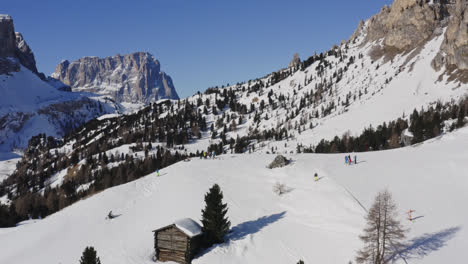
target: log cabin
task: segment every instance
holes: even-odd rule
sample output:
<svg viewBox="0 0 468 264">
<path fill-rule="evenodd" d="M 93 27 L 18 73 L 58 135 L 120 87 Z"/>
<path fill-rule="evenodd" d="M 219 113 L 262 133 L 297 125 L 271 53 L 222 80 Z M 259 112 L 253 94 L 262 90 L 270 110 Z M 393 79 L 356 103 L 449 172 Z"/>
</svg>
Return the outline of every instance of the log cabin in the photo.
<svg viewBox="0 0 468 264">
<path fill-rule="evenodd" d="M 189 264 L 193 258 L 198 252 L 201 246 L 202 232 L 201 226 L 196 222 L 188 217 L 177 221 L 170 225 L 154 230 L 155 255 L 157 260 L 165 262 L 166 261 L 171 261 L 183 264 Z"/>
</svg>

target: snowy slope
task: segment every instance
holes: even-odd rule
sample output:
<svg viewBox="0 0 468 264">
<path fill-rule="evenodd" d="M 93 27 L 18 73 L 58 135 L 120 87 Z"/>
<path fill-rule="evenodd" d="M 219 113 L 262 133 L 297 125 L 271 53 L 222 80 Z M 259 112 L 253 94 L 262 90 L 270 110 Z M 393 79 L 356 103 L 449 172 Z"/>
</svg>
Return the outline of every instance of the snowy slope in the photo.
<svg viewBox="0 0 468 264">
<path fill-rule="evenodd" d="M 388 188 L 393 194 L 401 214 L 401 221 L 412 230 L 409 235 L 410 246 L 404 257 L 407 263 L 461 263 L 468 258 L 468 232 L 464 226 L 468 221 L 468 213 L 464 208 L 468 199 L 467 186 L 468 127 L 451 134 L 411 147 L 388 151 L 360 153 L 358 157 L 359 163 L 351 166 L 345 165 L 343 155 L 292 155 L 293 163 L 285 168 L 270 170 L 265 167 L 275 156 L 262 154 L 240 155 L 224 155 L 215 160 L 203 160 L 195 159 L 189 162 L 180 162 L 163 170 L 160 177 L 153 174 L 130 183 L 109 189 L 73 205 L 40 221 L 30 222 L 14 228 L 0 229 L 0 248 L 9 248 L 0 252 L 0 263 L 77 263 L 84 248 L 91 245 L 96 248 L 103 263 L 152 263 L 153 245 L 152 230 L 169 224 L 180 218 L 190 217 L 198 221 L 203 204 L 203 195 L 214 182 L 220 184 L 229 207 L 228 214 L 233 226 L 228 242 L 206 251 L 192 263 L 295 263 L 301 258 L 307 263 L 346 263 L 353 258 L 361 245 L 358 237 L 364 225 L 365 208 L 369 208 L 375 194 L 384 188 Z M 277 182 L 281 182 L 292 188 L 290 192 L 280 197 L 273 193 L 272 186 Z M 417 219 L 412 223 L 404 219 L 409 209 L 416 210 Z M 119 217 L 111 220 L 104 219 L 110 210 Z M 319 182 L 313 182 L 313 172 L 319 173 Z"/>
<path fill-rule="evenodd" d="M 22 66 L 20 72 L 13 72 L 8 75 L 0 75 L 0 152 L 8 152 L 15 148 L 25 148 L 30 138 L 40 133 L 45 133 L 49 136 L 59 137 L 64 135 L 68 130 L 74 126 L 78 126 L 89 120 L 106 113 L 112 113 L 119 109 L 119 106 L 105 99 L 89 93 L 74 93 L 57 90 L 46 82 L 43 81 L 35 74 Z"/>
<path fill-rule="evenodd" d="M 341 52 L 343 59 L 339 56 L 329 55 L 322 61 L 318 60 L 305 69 L 293 72 L 283 80 L 270 86 L 272 75 L 247 82 L 218 89 L 221 93 L 195 95 L 186 99 L 195 104 L 200 98 L 202 102 L 209 101 L 211 105 L 215 105 L 216 99 L 221 100 L 224 90 L 231 90 L 235 92 L 237 102 L 248 107 L 254 106 L 254 111 L 242 114 L 228 107 L 218 110 L 218 115 L 212 114 L 211 107 L 207 107 L 209 114 L 205 116 L 209 125 L 223 117 L 223 124 L 228 126 L 232 123 L 224 116 L 233 115 L 237 117 L 242 116 L 243 124 L 238 124 L 236 129 L 228 132 L 228 139 L 251 134 L 256 129 L 261 132 L 266 130 L 287 128 L 290 137 L 286 146 L 284 141 L 267 141 L 256 146 L 256 151 L 265 153 L 275 146 L 280 153 L 295 151 L 298 144 L 306 146 L 315 145 L 322 139 L 330 140 L 346 133 L 356 136 L 372 124 L 374 128 L 386 122 L 393 121 L 399 118 L 408 118 L 414 109 L 426 109 L 437 102 L 445 103 L 458 100 L 468 95 L 468 84 L 452 80 L 443 75 L 445 68 L 437 71 L 431 66 L 431 62 L 440 50 L 446 28 L 441 28 L 440 32 L 422 46 L 413 50 L 397 54 L 390 60 L 383 56 L 376 59 L 371 55 L 376 48 L 382 45 L 380 41 L 366 43 L 368 21 L 354 42 L 343 43 L 334 50 Z M 211 144 L 211 133 L 207 133 L 202 139 L 187 146 L 192 151 L 204 149 Z M 313 102 L 305 100 L 305 106 L 300 110 L 301 100 L 311 94 L 317 95 L 319 90 L 323 90 L 319 98 Z M 257 93 L 248 89 L 258 84 L 262 86 Z M 330 114 L 324 114 L 323 110 L 333 104 Z M 255 112 L 261 117 L 258 123 L 254 122 Z M 261 101 L 265 102 L 264 111 L 260 110 Z M 224 127 L 216 127 L 219 136 Z M 327 65 L 321 73 L 318 69 L 323 67 L 325 60 Z M 329 88 L 316 88 L 325 83 Z M 339 80 L 335 74 L 342 72 L 342 76 Z M 281 95 L 285 97 L 285 101 L 278 100 Z M 349 96 L 349 105 L 343 104 Z M 269 104 L 269 94 L 274 105 Z M 284 69 L 278 72 L 288 71 L 292 69 Z M 198 108 L 203 111 L 203 105 Z M 351 57 L 354 62 L 350 64 Z"/>
</svg>

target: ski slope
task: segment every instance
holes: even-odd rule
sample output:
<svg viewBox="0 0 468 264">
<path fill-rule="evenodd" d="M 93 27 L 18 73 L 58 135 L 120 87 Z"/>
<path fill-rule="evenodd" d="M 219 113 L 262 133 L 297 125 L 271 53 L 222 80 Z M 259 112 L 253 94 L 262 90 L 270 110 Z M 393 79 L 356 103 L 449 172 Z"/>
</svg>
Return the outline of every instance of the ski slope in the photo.
<svg viewBox="0 0 468 264">
<path fill-rule="evenodd" d="M 78 263 L 85 246 L 95 246 L 103 264 L 116 264 L 151 263 L 154 249 L 152 231 L 182 218 L 189 217 L 199 221 L 205 192 L 216 182 L 220 185 L 224 193 L 224 201 L 228 204 L 232 230 L 227 242 L 204 251 L 192 263 L 296 263 L 301 258 L 307 263 L 348 263 L 362 245 L 358 238 L 365 224 L 365 209 L 369 208 L 377 192 L 385 188 L 391 191 L 399 209 L 401 222 L 411 230 L 408 235 L 409 246 L 397 263 L 463 263 L 468 257 L 468 233 L 464 225 L 468 222 L 468 212 L 466 208 L 468 181 L 468 127 L 412 147 L 378 152 L 358 153 L 358 165 L 344 165 L 344 154 L 321 155 L 315 154 L 290 155 L 294 162 L 287 167 L 270 170 L 265 167 L 274 159 L 273 155 L 260 154 L 224 155 L 215 160 L 194 159 L 189 162 L 180 162 L 161 171 L 160 178 L 154 173 L 133 182 L 103 191 L 42 220 L 27 222 L 15 228 L 0 229 L 0 248 L 5 249 L 0 252 L 0 263 Z M 290 187 L 289 192 L 281 196 L 274 194 L 271 187 L 278 181 Z M 406 220 L 406 212 L 411 209 L 415 210 L 413 222 Z M 119 217 L 110 220 L 105 219 L 110 210 Z M 320 181 L 314 182 L 313 175 L 317 171 Z"/>
</svg>

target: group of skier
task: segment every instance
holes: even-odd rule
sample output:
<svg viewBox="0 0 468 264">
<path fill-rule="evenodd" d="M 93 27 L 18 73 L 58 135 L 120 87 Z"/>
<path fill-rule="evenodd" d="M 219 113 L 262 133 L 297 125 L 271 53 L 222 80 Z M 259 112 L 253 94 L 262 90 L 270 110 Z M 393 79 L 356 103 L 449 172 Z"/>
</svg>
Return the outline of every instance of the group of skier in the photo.
<svg viewBox="0 0 468 264">
<path fill-rule="evenodd" d="M 354 155 L 354 161 L 353 160 L 351 157 L 351 155 L 347 155 L 346 157 L 345 155 L 345 164 L 351 165 L 354 162 L 354 164 L 357 164 L 357 157 L 358 156 Z"/>
<path fill-rule="evenodd" d="M 217 154 L 213 151 L 210 152 L 202 151 L 200 158 L 200 159 L 204 158 L 205 159 L 209 158 L 211 159 L 215 159 L 216 155 Z"/>
</svg>

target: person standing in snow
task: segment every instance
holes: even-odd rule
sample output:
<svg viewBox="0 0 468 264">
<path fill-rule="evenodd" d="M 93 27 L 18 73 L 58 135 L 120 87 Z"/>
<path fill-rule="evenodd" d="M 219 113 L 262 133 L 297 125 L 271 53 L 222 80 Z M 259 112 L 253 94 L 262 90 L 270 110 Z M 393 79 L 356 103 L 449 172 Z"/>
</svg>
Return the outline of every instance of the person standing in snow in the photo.
<svg viewBox="0 0 468 264">
<path fill-rule="evenodd" d="M 348 164 L 348 156 L 345 156 L 345 164 Z"/>
<path fill-rule="evenodd" d="M 159 169 L 157 169 L 156 172 L 157 177 L 161 176 L 160 175 Z"/>
<path fill-rule="evenodd" d="M 314 178 L 315 182 L 319 181 L 318 180 L 318 175 L 319 174 L 315 173 Z"/>
<path fill-rule="evenodd" d="M 348 164 L 351 165 L 352 164 L 352 160 L 350 154 L 348 157 Z"/>
<path fill-rule="evenodd" d="M 354 163 L 357 164 L 357 157 L 358 156 L 354 155 Z"/>
<path fill-rule="evenodd" d="M 413 212 L 415 212 L 415 210 L 411 210 L 409 211 L 408 212 L 408 220 L 412 221 L 413 220 L 412 215 Z"/>
</svg>

